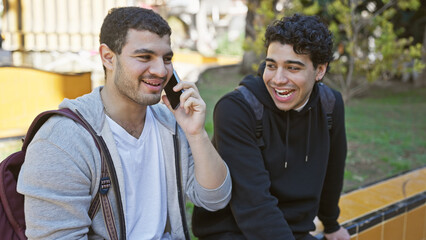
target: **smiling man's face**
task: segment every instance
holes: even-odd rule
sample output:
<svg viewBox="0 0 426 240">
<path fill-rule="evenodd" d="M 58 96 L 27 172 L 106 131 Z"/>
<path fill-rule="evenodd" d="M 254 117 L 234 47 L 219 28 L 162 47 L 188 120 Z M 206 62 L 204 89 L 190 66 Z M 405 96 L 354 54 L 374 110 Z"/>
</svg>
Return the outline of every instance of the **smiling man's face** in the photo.
<svg viewBox="0 0 426 240">
<path fill-rule="evenodd" d="M 173 70 L 172 61 L 173 53 L 170 44 L 170 36 L 168 35 L 161 37 L 156 34 L 146 30 L 140 31 L 130 29 L 127 35 L 126 43 L 123 48 L 121 54 L 117 55 L 113 72 L 113 81 L 118 93 L 141 105 L 151 105 L 159 102 L 163 88 L 171 76 Z"/>
<path fill-rule="evenodd" d="M 269 93 L 278 109 L 288 111 L 292 109 L 296 109 L 304 105 L 308 100 L 313 88 L 315 82 L 320 80 L 324 76 L 327 65 L 325 64 L 321 64 L 314 68 L 313 64 L 308 55 L 294 53 L 293 46 L 286 44 L 282 44 L 279 42 L 272 42 L 268 48 L 266 60 L 266 67 L 263 76 L 264 82 Z"/>
</svg>

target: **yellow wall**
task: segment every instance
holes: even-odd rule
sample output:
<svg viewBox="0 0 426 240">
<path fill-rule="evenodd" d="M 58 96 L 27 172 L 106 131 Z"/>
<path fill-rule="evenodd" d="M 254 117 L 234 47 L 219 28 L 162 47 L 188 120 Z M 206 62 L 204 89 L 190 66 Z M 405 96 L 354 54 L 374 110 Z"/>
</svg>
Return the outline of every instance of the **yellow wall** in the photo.
<svg viewBox="0 0 426 240">
<path fill-rule="evenodd" d="M 21 136 L 25 135 L 27 129 L 36 115 L 44 110 L 56 109 L 61 101 L 65 98 L 73 99 L 91 91 L 91 73 L 67 74 L 63 74 L 43 71 L 29 68 L 7 67 L 0 67 L 0 138 L 8 137 Z"/>
<path fill-rule="evenodd" d="M 347 222 L 352 226 L 357 225 L 356 232 L 351 235 L 351 240 L 426 240 L 426 202 L 419 202 L 419 206 L 408 209 L 408 203 L 403 201 L 409 198 L 419 196 L 419 199 L 423 199 L 426 192 L 426 166 L 412 171 L 384 180 L 375 184 L 358 189 L 343 195 L 340 199 L 339 206 L 341 211 L 339 221 L 344 226 Z M 364 230 L 358 230 L 362 224 L 369 224 L 369 221 L 363 220 L 359 220 L 366 216 L 373 217 L 369 214 L 373 214 L 381 220 Z M 319 233 L 324 229 L 320 221 L 316 222 L 317 229 L 314 235 Z M 395 216 L 391 217 L 385 219 L 385 211 L 390 212 L 395 212 Z M 396 214 L 398 207 L 400 212 Z M 391 205 L 396 207 L 389 208 Z M 414 203 L 411 200 L 410 204 Z"/>
</svg>

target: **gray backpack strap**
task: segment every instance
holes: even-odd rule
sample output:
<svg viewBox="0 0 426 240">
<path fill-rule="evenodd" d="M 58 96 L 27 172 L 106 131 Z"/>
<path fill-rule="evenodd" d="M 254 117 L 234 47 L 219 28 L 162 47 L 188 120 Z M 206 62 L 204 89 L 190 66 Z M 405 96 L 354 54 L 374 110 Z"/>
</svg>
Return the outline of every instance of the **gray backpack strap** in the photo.
<svg viewBox="0 0 426 240">
<path fill-rule="evenodd" d="M 332 128 L 333 123 L 332 119 L 332 115 L 335 103 L 336 98 L 331 89 L 326 85 L 321 82 L 319 83 L 318 84 L 319 88 L 320 100 L 327 117 L 327 119 L 328 129 L 331 130 Z"/>
<path fill-rule="evenodd" d="M 248 104 L 252 109 L 255 116 L 256 122 L 255 134 L 258 142 L 258 147 L 263 147 L 264 143 L 262 138 L 263 132 L 263 122 L 262 122 L 264 106 L 249 89 L 242 85 L 241 85 L 236 88 L 236 90 L 237 90 L 241 93 Z"/>
</svg>

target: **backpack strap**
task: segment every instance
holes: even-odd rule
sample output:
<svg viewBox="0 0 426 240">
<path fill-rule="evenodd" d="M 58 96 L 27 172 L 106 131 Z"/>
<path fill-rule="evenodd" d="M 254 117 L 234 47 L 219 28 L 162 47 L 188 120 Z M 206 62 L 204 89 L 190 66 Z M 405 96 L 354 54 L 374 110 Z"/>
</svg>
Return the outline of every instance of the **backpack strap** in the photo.
<svg viewBox="0 0 426 240">
<path fill-rule="evenodd" d="M 97 135 L 93 128 L 91 126 L 84 118 L 78 110 L 76 110 L 76 114 L 80 120 L 79 122 L 87 129 L 94 139 L 96 144 L 100 150 L 101 158 L 101 177 L 99 189 L 96 195 L 92 201 L 89 209 L 98 209 L 100 206 L 95 206 L 100 204 L 102 208 L 104 218 L 107 230 L 111 240 L 126 239 L 126 233 L 124 213 L 118 181 L 117 175 L 114 166 L 110 153 L 105 142 L 101 136 Z M 115 224 L 113 211 L 107 194 L 110 186 L 113 186 L 115 191 L 118 210 L 119 215 L 120 233 L 121 233 L 120 238 L 118 238 L 117 231 Z M 93 212 L 91 218 L 93 219 L 94 215 L 97 211 Z M 100 197 L 100 201 L 96 200 Z"/>
<path fill-rule="evenodd" d="M 318 84 L 321 104 L 326 113 L 328 129 L 331 130 L 333 125 L 332 116 L 336 98 L 331 89 L 331 88 L 321 82 L 319 83 Z"/>
<path fill-rule="evenodd" d="M 101 179 L 99 189 L 97 193 L 91 202 L 88 213 L 92 220 L 101 205 L 102 206 L 103 214 L 109 236 L 113 240 L 118 240 L 117 230 L 116 228 L 111 205 L 107 195 L 110 186 L 113 186 L 117 197 L 116 196 L 119 211 L 120 221 L 121 239 L 126 239 L 126 231 L 124 219 L 124 215 L 119 188 L 118 181 L 113 163 L 108 149 L 102 137 L 96 134 L 96 133 L 91 126 L 77 110 L 75 114 L 72 110 L 65 108 L 66 109 L 52 110 L 43 112 L 38 115 L 31 124 L 23 143 L 22 150 L 25 151 L 36 133 L 45 122 L 53 115 L 59 115 L 67 117 L 82 125 L 92 136 L 99 151 L 101 156 Z"/>
<path fill-rule="evenodd" d="M 248 88 L 242 85 L 241 85 L 236 88 L 236 90 L 237 90 L 241 93 L 246 101 L 253 111 L 256 121 L 255 133 L 259 147 L 263 147 L 264 146 L 264 142 L 262 137 L 263 133 L 263 119 L 262 121 L 263 116 L 264 106 Z"/>
<path fill-rule="evenodd" d="M 180 213 L 183 229 L 185 240 L 190 240 L 191 238 L 190 237 L 188 225 L 186 220 L 185 207 L 184 209 L 185 203 L 184 205 L 185 200 L 182 188 L 181 169 L 180 154 L 178 138 L 177 133 L 178 135 L 178 125 L 176 121 L 175 130 L 175 134 L 173 134 L 174 152 L 175 158 L 175 162 L 176 180 L 177 178 L 176 185 L 177 183 L 178 200 Z"/>
<path fill-rule="evenodd" d="M 262 137 L 263 133 L 263 124 L 262 120 L 263 114 L 263 105 L 256 97 L 247 87 L 241 85 L 236 88 L 244 97 L 248 104 L 252 109 L 256 119 L 256 127 L 255 131 L 258 141 L 258 145 L 262 147 L 264 144 Z M 326 113 L 328 129 L 331 130 L 333 123 L 332 116 L 335 103 L 336 99 L 334 94 L 330 87 L 329 87 L 322 82 L 318 83 L 321 104 Z"/>
</svg>

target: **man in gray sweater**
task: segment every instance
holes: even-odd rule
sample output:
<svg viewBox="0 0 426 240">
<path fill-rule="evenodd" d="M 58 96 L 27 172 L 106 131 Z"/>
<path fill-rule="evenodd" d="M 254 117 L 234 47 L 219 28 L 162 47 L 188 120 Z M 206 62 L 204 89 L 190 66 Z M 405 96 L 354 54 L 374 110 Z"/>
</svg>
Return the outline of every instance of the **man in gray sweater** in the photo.
<svg viewBox="0 0 426 240">
<path fill-rule="evenodd" d="M 172 109 L 166 96 L 161 97 L 165 104 L 159 103 L 163 88 L 173 74 L 172 60 L 173 54 L 170 44 L 171 29 L 165 20 L 151 10 L 135 7 L 113 8 L 106 17 L 101 29 L 99 51 L 106 77 L 105 86 L 97 88 L 91 93 L 73 100 L 64 99 L 59 108 L 68 108 L 82 115 L 105 141 L 113 161 L 119 185 L 119 194 L 111 189 L 108 193 L 116 225 L 120 225 L 118 212 L 124 212 L 125 234 L 117 227 L 118 236 L 124 236 L 128 239 L 184 239 L 189 236 L 185 220 L 182 192 L 196 205 L 211 211 L 220 209 L 227 205 L 231 196 L 231 180 L 227 166 L 213 147 L 204 128 L 206 107 L 194 83 L 182 82 L 175 86 L 174 91 L 183 90 L 178 108 Z M 101 160 L 99 152 L 90 134 L 80 125 L 65 117 L 55 116 L 46 122 L 38 132 L 29 146 L 18 180 L 18 191 L 25 196 L 26 235 L 30 239 L 109 239 L 102 211 L 98 211 L 92 220 L 87 214 L 91 201 L 98 191 L 101 174 Z M 117 196 L 121 196 L 122 206 L 115 205 Z"/>
</svg>

